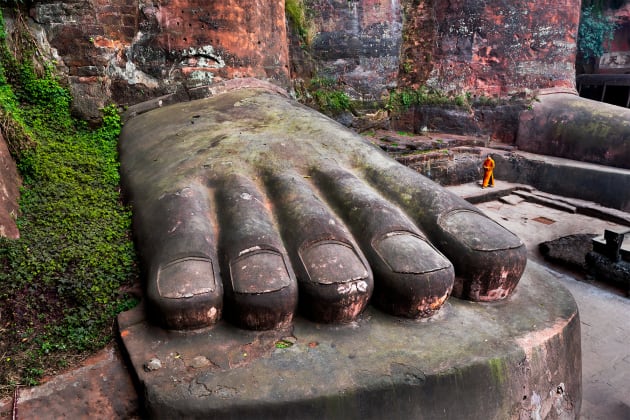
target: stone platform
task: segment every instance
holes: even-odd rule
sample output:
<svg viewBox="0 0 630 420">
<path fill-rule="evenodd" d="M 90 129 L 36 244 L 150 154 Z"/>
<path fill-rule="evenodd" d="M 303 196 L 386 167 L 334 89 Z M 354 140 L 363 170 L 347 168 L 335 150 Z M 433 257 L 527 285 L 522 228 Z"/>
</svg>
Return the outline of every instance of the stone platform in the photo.
<svg viewBox="0 0 630 420">
<path fill-rule="evenodd" d="M 474 303 L 451 298 L 435 318 L 423 321 L 404 320 L 386 315 L 371 307 L 355 324 L 341 326 L 321 325 L 298 318 L 290 330 L 267 332 L 244 331 L 222 322 L 212 329 L 190 333 L 166 331 L 146 322 L 142 307 L 121 314 L 118 319 L 122 340 L 136 374 L 148 417 L 157 418 L 274 418 L 361 418 L 468 419 L 579 418 L 582 392 L 581 373 L 580 321 L 576 304 L 570 293 L 535 263 L 530 262 L 516 291 L 508 300 L 497 303 Z"/>
</svg>

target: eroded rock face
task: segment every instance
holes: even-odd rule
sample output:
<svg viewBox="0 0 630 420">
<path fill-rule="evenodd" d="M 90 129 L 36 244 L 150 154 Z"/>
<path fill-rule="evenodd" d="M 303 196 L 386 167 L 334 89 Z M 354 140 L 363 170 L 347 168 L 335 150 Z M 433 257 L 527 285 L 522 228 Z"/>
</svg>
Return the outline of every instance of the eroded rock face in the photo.
<svg viewBox="0 0 630 420">
<path fill-rule="evenodd" d="M 359 91 L 374 94 L 377 88 L 396 86 L 416 87 L 426 84 L 442 92 L 503 97 L 541 88 L 560 87 L 574 88 L 576 41 L 580 4 L 578 0 L 564 0 L 550 8 L 533 1 L 518 2 L 462 0 L 386 1 L 370 0 L 360 1 L 306 0 L 318 31 L 311 48 L 321 71 L 334 74 Z M 401 30 L 403 13 L 405 23 Z M 398 75 L 392 77 L 396 67 Z"/>
<path fill-rule="evenodd" d="M 581 1 L 575 0 L 560 0 L 552 6 L 534 1 L 509 2 L 496 0 L 482 2 L 474 0 L 450 0 L 446 1 L 433 1 L 433 8 L 427 11 L 433 12 L 437 23 L 435 47 L 432 51 L 431 72 L 427 83 L 441 91 L 468 92 L 479 95 L 494 96 L 504 96 L 530 89 L 557 87 L 574 87 L 576 40 Z"/>
<path fill-rule="evenodd" d="M 75 111 L 86 118 L 98 118 L 98 109 L 111 100 L 121 105 L 129 105 L 181 89 L 211 84 L 221 80 L 243 77 L 258 77 L 287 87 L 289 74 L 284 11 L 284 0 L 230 0 L 226 1 L 180 0 L 145 1 L 141 0 L 125 0 L 114 2 L 97 0 L 83 1 L 70 1 L 36 2 L 31 9 L 31 17 L 43 27 L 51 46 L 56 49 L 60 63 L 65 66 L 73 96 Z"/>
<path fill-rule="evenodd" d="M 15 223 L 19 210 L 18 201 L 19 195 L 20 179 L 18 175 L 16 166 L 10 154 L 4 138 L 0 133 L 0 230 L 0 236 L 14 239 L 19 238 L 19 232 Z"/>
<path fill-rule="evenodd" d="M 309 0 L 305 1 L 313 22 L 317 29 L 317 33 L 309 47 L 316 62 L 318 75 L 332 77 L 339 80 L 354 99 L 369 100 L 379 100 L 387 94 L 388 90 L 396 87 L 399 65 L 399 59 L 403 28 L 401 5 L 400 0 L 365 0 L 361 1 L 333 0 Z"/>
<path fill-rule="evenodd" d="M 230 0 L 224 1 L 180 0 L 124 0 L 113 2 L 98 0 L 36 1 L 31 8 L 31 16 L 42 28 L 68 78 L 75 100 L 75 111 L 84 117 L 96 118 L 100 107 L 112 100 L 122 105 L 129 105 L 168 93 L 238 77 L 257 77 L 287 88 L 291 77 L 328 76 L 340 81 L 345 90 L 356 99 L 379 100 L 389 89 L 399 86 L 417 87 L 426 84 L 441 91 L 490 96 L 504 96 L 540 88 L 574 86 L 575 38 L 579 16 L 580 0 L 562 0 L 551 7 L 532 1 L 521 2 L 458 0 L 441 1 L 385 0 L 307 0 L 303 2 L 314 35 L 309 45 L 303 44 L 314 60 L 314 67 L 294 66 L 295 74 L 290 74 L 289 46 L 283 0 Z"/>
</svg>

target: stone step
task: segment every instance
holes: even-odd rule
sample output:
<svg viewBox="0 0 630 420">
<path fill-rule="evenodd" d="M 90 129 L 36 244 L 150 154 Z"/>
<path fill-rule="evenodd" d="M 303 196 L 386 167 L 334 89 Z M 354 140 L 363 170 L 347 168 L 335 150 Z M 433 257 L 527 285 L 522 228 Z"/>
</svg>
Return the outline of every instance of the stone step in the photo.
<svg viewBox="0 0 630 420">
<path fill-rule="evenodd" d="M 576 213 L 577 209 L 575 206 L 571 205 L 559 200 L 552 198 L 542 196 L 534 192 L 530 192 L 518 190 L 513 193 L 519 196 L 530 202 L 541 204 L 547 207 L 553 208 L 571 213 Z"/>
<path fill-rule="evenodd" d="M 559 202 L 565 203 L 576 208 L 576 213 L 585 215 L 605 220 L 626 226 L 630 226 L 630 213 L 625 212 L 617 209 L 603 206 L 593 202 L 569 197 L 565 197 L 552 194 L 536 190 L 531 191 L 537 195 L 537 196 L 550 199 Z"/>
<path fill-rule="evenodd" d="M 516 205 L 526 200 L 525 199 L 525 198 L 515 194 L 511 194 L 509 195 L 498 198 L 500 199 L 498 200 L 504 203 L 512 205 Z"/>
<path fill-rule="evenodd" d="M 489 201 L 497 200 L 505 196 L 512 195 L 516 190 L 529 191 L 535 191 L 533 187 L 523 184 L 519 184 L 504 182 L 497 182 L 495 187 L 482 189 L 480 181 L 470 183 L 450 186 L 445 187 L 450 191 L 472 204 L 477 204 Z"/>
</svg>

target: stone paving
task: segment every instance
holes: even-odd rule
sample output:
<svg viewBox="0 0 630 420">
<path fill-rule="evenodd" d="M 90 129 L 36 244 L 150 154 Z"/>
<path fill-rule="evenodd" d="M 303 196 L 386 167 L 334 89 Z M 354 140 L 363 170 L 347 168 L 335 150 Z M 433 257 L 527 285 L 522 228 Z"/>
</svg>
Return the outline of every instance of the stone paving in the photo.
<svg viewBox="0 0 630 420">
<path fill-rule="evenodd" d="M 538 243 L 562 236 L 577 233 L 602 233 L 605 228 L 619 226 L 614 223 L 582 215 L 570 213 L 533 203 L 522 201 L 511 204 L 497 200 L 477 204 L 479 208 L 522 238 L 528 247 L 528 255 L 531 260 L 545 265 L 550 275 L 556 278 L 571 291 L 578 304 L 582 326 L 583 380 L 582 419 L 593 420 L 617 420 L 630 419 L 630 299 L 624 297 L 619 290 L 601 284 L 583 281 L 582 276 L 545 262 L 538 251 Z M 39 387 L 21 390 L 16 418 L 134 418 L 142 416 L 138 408 L 138 397 L 121 356 L 115 347 L 109 347 L 86 362 L 85 366 L 54 378 Z M 479 185 L 472 183 L 449 188 L 461 196 L 479 193 Z M 0 401 L 0 418 L 12 418 L 12 399 Z M 496 189 L 483 190 L 489 192 L 512 187 L 498 180 Z"/>
<path fill-rule="evenodd" d="M 581 418 L 588 420 L 617 420 L 630 419 L 630 299 L 624 297 L 620 290 L 604 285 L 585 282 L 580 274 L 570 272 L 545 261 L 537 249 L 539 243 L 571 234 L 584 233 L 603 234 L 604 229 L 618 227 L 617 224 L 582 215 L 569 213 L 541 205 L 522 201 L 514 205 L 495 200 L 476 205 L 488 215 L 518 235 L 527 245 L 529 259 L 546 265 L 550 275 L 556 278 L 571 291 L 578 305 L 581 321 L 583 368 L 583 393 Z M 465 196 L 477 193 L 479 186 L 473 183 L 449 188 L 460 195 Z M 512 187 L 508 184 L 497 182 L 497 189 Z M 554 222 L 542 223 L 534 220 L 541 217 Z"/>
</svg>

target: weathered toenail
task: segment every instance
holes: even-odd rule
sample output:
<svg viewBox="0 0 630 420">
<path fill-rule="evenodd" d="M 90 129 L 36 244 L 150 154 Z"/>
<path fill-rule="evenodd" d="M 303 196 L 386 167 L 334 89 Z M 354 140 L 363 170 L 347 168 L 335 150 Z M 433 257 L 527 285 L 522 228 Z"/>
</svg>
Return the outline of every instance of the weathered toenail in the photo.
<svg viewBox="0 0 630 420">
<path fill-rule="evenodd" d="M 424 240 L 418 236 L 408 232 L 402 232 L 398 231 L 388 233 L 374 241 L 373 246 L 377 253 L 393 272 L 407 274 L 421 274 L 447 268 L 451 265 L 449 261 Z"/>
<path fill-rule="evenodd" d="M 191 257 L 177 260 L 159 268 L 157 279 L 158 292 L 161 297 L 174 299 L 185 298 L 189 298 L 194 296 L 213 292 L 216 288 L 212 261 L 208 259 Z"/>
<path fill-rule="evenodd" d="M 517 248 L 523 245 L 522 241 L 516 236 L 500 225 L 482 214 L 468 210 L 455 210 L 446 214 L 439 219 L 438 223 L 442 229 L 451 235 L 457 238 L 470 248 L 479 251 L 492 251 Z"/>
<path fill-rule="evenodd" d="M 299 251 L 300 257 L 309 277 L 312 282 L 322 284 L 329 284 L 342 283 L 365 279 L 369 276 L 368 270 L 353 248 L 348 245 L 334 241 L 323 241 L 311 245 Z"/>
<path fill-rule="evenodd" d="M 278 252 L 271 250 L 265 250 L 258 247 L 253 247 L 251 252 L 241 253 L 239 257 L 234 260 L 230 263 L 230 275 L 234 292 L 248 294 L 256 294 L 272 292 L 279 290 L 290 285 L 291 279 L 283 257 Z"/>
</svg>

